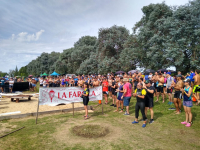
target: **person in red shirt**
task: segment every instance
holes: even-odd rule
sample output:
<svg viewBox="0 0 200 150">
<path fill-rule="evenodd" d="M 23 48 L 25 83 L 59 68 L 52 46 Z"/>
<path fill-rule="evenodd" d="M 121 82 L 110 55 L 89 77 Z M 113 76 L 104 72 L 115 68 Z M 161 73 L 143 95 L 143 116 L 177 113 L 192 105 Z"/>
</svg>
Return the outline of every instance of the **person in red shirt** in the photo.
<svg viewBox="0 0 200 150">
<path fill-rule="evenodd" d="M 107 78 L 104 78 L 103 81 L 102 85 L 103 89 L 103 93 L 105 100 L 105 104 L 108 104 L 108 83 Z"/>
</svg>

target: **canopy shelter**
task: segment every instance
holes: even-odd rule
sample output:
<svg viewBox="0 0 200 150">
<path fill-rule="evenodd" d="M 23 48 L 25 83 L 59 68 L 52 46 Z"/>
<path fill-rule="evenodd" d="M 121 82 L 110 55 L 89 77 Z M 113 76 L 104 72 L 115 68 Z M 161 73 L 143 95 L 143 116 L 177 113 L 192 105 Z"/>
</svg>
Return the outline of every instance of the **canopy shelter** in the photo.
<svg viewBox="0 0 200 150">
<path fill-rule="evenodd" d="M 166 72 L 167 74 L 168 70 L 164 69 L 160 69 L 156 72 L 161 72 L 162 73 Z"/>
<path fill-rule="evenodd" d="M 144 73 L 145 75 L 149 75 L 149 73 L 155 73 L 156 71 L 155 70 L 147 69 L 146 69 Z"/>
<path fill-rule="evenodd" d="M 130 74 L 130 73 L 133 74 L 137 72 L 139 71 L 137 70 L 131 70 L 127 73 Z"/>
<path fill-rule="evenodd" d="M 51 75 L 52 76 L 57 76 L 61 74 L 59 74 L 54 71 Z"/>
<path fill-rule="evenodd" d="M 118 71 L 114 74 L 122 74 L 120 73 L 124 74 L 126 72 L 122 71 Z"/>
<path fill-rule="evenodd" d="M 43 73 L 42 76 L 47 76 L 49 74 Z"/>
</svg>

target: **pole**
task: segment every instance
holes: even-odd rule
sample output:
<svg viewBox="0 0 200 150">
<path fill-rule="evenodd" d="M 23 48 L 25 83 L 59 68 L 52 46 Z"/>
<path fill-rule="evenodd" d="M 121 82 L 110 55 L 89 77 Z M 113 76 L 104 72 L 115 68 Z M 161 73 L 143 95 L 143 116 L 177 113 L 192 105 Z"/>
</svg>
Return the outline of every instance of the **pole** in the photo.
<svg viewBox="0 0 200 150">
<path fill-rule="evenodd" d="M 104 114 L 103 109 L 103 85 L 102 88 L 102 116 Z"/>
<path fill-rule="evenodd" d="M 37 123 L 38 116 L 39 106 L 39 97 L 38 99 L 38 104 L 36 117 L 36 125 Z"/>
<path fill-rule="evenodd" d="M 74 116 L 74 102 L 72 103 L 73 109 L 73 118 Z"/>
</svg>

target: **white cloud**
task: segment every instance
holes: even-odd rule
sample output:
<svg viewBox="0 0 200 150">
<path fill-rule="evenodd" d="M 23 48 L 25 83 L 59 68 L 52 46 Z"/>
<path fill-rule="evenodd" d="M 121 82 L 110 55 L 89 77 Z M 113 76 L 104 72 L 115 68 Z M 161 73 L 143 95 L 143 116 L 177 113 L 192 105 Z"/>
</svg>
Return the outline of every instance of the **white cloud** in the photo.
<svg viewBox="0 0 200 150">
<path fill-rule="evenodd" d="M 39 30 L 41 31 L 36 32 L 36 34 L 28 34 L 27 32 L 23 32 L 19 33 L 16 37 L 15 34 L 12 34 L 12 35 L 11 39 L 14 40 L 21 42 L 25 42 L 38 41 L 43 32 L 46 32 L 43 30 Z"/>
</svg>

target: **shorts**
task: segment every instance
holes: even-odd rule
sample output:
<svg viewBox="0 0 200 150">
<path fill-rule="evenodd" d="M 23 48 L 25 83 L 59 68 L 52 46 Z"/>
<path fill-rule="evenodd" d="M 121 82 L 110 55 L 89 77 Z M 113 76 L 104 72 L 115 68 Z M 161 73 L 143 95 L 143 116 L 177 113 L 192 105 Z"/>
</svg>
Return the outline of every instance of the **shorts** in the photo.
<svg viewBox="0 0 200 150">
<path fill-rule="evenodd" d="M 108 94 L 108 91 L 103 91 L 103 94 Z"/>
<path fill-rule="evenodd" d="M 193 105 L 192 101 L 183 101 L 183 106 L 190 107 L 194 106 Z"/>
<path fill-rule="evenodd" d="M 75 86 L 78 86 L 78 83 L 75 83 Z"/>
<path fill-rule="evenodd" d="M 166 88 L 166 84 L 163 84 L 163 87 Z"/>
<path fill-rule="evenodd" d="M 145 103 L 145 107 L 153 108 L 154 105 L 153 100 L 154 99 L 149 99 L 146 97 Z"/>
<path fill-rule="evenodd" d="M 116 96 L 117 94 L 116 89 L 113 89 L 112 91 L 112 95 Z"/>
<path fill-rule="evenodd" d="M 36 84 L 32 84 L 32 87 L 36 87 Z"/>
<path fill-rule="evenodd" d="M 194 84 L 193 93 L 200 93 L 200 85 L 195 85 Z"/>
<path fill-rule="evenodd" d="M 112 89 L 110 85 L 108 88 L 108 91 L 112 92 Z"/>
<path fill-rule="evenodd" d="M 122 95 L 123 94 L 119 94 L 117 97 L 118 100 L 123 101 L 123 99 L 121 99 Z"/>
<path fill-rule="evenodd" d="M 13 85 L 9 85 L 9 88 L 13 88 Z"/>
<path fill-rule="evenodd" d="M 40 86 L 43 86 L 43 84 L 40 84 Z"/>
<path fill-rule="evenodd" d="M 83 105 L 86 106 L 88 105 L 89 99 L 88 97 L 83 97 Z"/>
<path fill-rule="evenodd" d="M 173 89 L 172 88 L 170 89 L 167 88 L 167 93 L 172 93 Z"/>
<path fill-rule="evenodd" d="M 124 106 L 129 106 L 130 101 L 131 97 L 124 97 L 123 101 L 124 99 L 124 104 L 123 102 Z"/>
<path fill-rule="evenodd" d="M 157 92 L 159 92 L 163 93 L 163 86 L 158 86 L 157 88 Z"/>
<path fill-rule="evenodd" d="M 180 91 L 175 91 L 174 98 L 182 99 L 182 92 Z"/>
<path fill-rule="evenodd" d="M 1 85 L 2 88 L 6 87 L 4 86 L 6 85 Z"/>
</svg>

